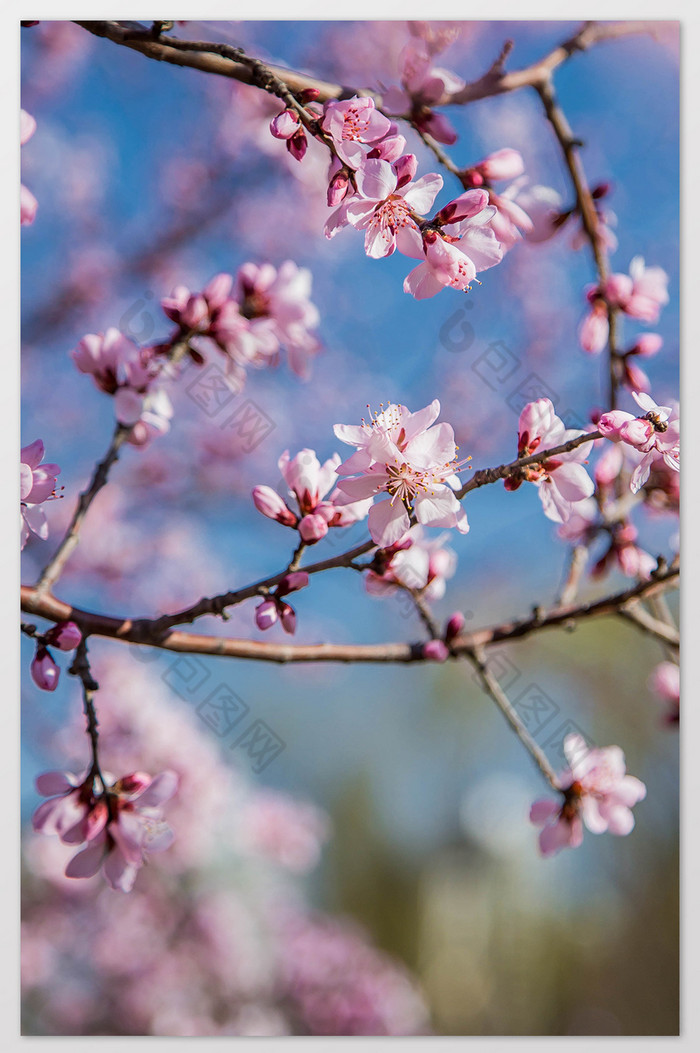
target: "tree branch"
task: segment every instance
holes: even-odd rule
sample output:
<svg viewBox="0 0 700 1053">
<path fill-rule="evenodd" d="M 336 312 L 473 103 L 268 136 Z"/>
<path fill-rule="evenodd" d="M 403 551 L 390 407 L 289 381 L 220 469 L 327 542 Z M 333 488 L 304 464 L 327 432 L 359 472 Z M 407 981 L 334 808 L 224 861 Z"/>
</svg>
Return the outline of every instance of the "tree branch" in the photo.
<svg viewBox="0 0 700 1053">
<path fill-rule="evenodd" d="M 50 594 L 38 595 L 35 587 L 23 586 L 21 590 L 22 611 L 54 622 L 71 620 L 77 623 L 85 635 L 99 636 L 175 652 L 222 656 L 279 663 L 302 662 L 409 663 L 423 661 L 423 643 L 384 643 L 368 645 L 342 644 L 282 644 L 201 635 L 180 631 L 162 631 L 163 619 L 137 619 L 112 617 L 73 607 Z M 548 628 L 574 626 L 576 622 L 616 613 L 631 600 L 648 598 L 676 586 L 680 568 L 675 564 L 652 575 L 651 580 L 641 582 L 621 592 L 587 603 L 555 609 L 546 615 L 538 610 L 530 618 L 511 621 L 458 636 L 451 644 L 451 653 L 456 656 L 511 640 L 521 639 Z"/>
</svg>

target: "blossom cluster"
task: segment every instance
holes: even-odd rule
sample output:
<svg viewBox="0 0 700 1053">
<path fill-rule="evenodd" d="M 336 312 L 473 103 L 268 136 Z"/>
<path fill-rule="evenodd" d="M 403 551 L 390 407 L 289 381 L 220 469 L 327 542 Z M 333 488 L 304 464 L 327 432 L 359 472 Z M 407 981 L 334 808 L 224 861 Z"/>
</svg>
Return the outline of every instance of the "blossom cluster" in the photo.
<svg viewBox="0 0 700 1053">
<path fill-rule="evenodd" d="M 66 877 L 90 878 L 100 871 L 111 887 L 126 892 L 131 891 L 139 869 L 146 862 L 147 854 L 167 849 L 173 840 L 173 832 L 162 817 L 161 806 L 177 792 L 178 780 L 174 772 L 166 771 L 154 777 L 141 772 L 133 772 L 117 780 L 106 774 L 98 777 L 92 770 L 82 775 L 56 771 L 40 775 L 36 781 L 37 791 L 48 799 L 33 813 L 34 830 L 47 834 L 55 834 L 67 845 L 84 845 L 66 866 Z"/>
<path fill-rule="evenodd" d="M 312 280 L 309 270 L 297 266 L 292 260 L 286 260 L 277 269 L 271 264 L 244 263 L 235 275 L 219 272 L 198 294 L 183 286 L 176 287 L 171 296 L 160 301 L 165 314 L 180 327 L 177 337 L 187 334 L 191 349 L 201 347 L 200 338 L 207 338 L 206 343 L 224 354 L 229 381 L 240 388 L 244 385 L 246 368 L 259 368 L 276 364 L 284 347 L 290 367 L 300 377 L 308 377 L 310 360 L 319 352 L 321 345 L 314 331 L 319 326 L 319 312 L 310 299 Z M 194 360 L 200 364 L 204 360 L 195 351 Z"/>
<path fill-rule="evenodd" d="M 542 828 L 539 837 L 540 852 L 546 856 L 554 854 L 565 847 L 578 847 L 582 843 L 584 825 L 591 833 L 598 834 L 606 831 L 616 835 L 628 835 L 635 823 L 631 808 L 646 796 L 646 787 L 638 778 L 626 774 L 624 754 L 619 747 L 589 748 L 582 736 L 573 733 L 565 739 L 564 750 L 569 766 L 559 775 L 558 784 L 563 796 L 563 803 L 550 799 L 537 800 L 531 808 L 530 819 L 532 823 Z"/>
</svg>

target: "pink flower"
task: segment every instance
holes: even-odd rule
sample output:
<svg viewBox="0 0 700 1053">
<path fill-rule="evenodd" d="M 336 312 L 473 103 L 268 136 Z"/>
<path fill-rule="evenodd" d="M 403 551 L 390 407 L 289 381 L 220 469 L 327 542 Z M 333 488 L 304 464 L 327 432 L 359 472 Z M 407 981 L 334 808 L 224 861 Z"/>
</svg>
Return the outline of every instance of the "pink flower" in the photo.
<svg viewBox="0 0 700 1053">
<path fill-rule="evenodd" d="M 385 137 L 391 130 L 391 121 L 376 109 L 372 98 L 356 96 L 349 100 L 326 102 L 321 127 L 331 137 L 338 157 L 353 169 L 359 169 L 364 159 L 367 145 L 374 144 Z"/>
<path fill-rule="evenodd" d="M 415 216 L 423 216 L 429 211 L 443 183 L 442 177 L 432 173 L 424 176 L 415 183 L 411 181 L 415 170 L 415 158 L 410 154 L 413 164 L 391 165 L 387 161 L 369 159 L 356 174 L 358 195 L 344 202 L 338 211 L 330 217 L 326 226 L 326 237 L 332 237 L 343 224 L 349 223 L 358 229 L 365 229 L 365 252 L 370 257 L 379 258 L 392 254 L 396 248 L 414 256 L 416 247 L 421 251 L 422 242 Z"/>
<path fill-rule="evenodd" d="M 583 825 L 593 834 L 605 832 L 620 836 L 628 835 L 634 827 L 634 817 L 630 809 L 646 796 L 646 788 L 640 780 L 626 774 L 624 755 L 618 746 L 612 746 L 600 749 L 589 749 L 581 735 L 571 734 L 564 741 L 564 751 L 570 766 L 557 779 L 564 798 L 563 804 L 555 800 L 544 799 L 536 801 L 531 808 L 530 822 L 542 828 L 539 838 L 540 853 L 544 856 L 552 855 L 565 847 L 578 847 L 583 839 Z"/>
<path fill-rule="evenodd" d="M 20 480 L 20 506 L 21 548 L 23 549 L 31 533 L 43 540 L 48 539 L 48 526 L 44 512 L 40 505 L 57 497 L 55 488 L 58 476 L 61 470 L 58 465 L 51 463 L 41 464 L 44 454 L 44 444 L 40 439 L 21 449 Z"/>
<path fill-rule="evenodd" d="M 496 209 L 487 206 L 488 194 L 482 190 L 470 190 L 440 210 L 433 224 L 422 230 L 422 253 L 407 246 L 402 247 L 402 251 L 417 258 L 425 257 L 425 261 L 413 270 L 404 281 L 404 291 L 411 293 L 417 299 L 431 297 L 447 286 L 465 291 L 469 290 L 478 273 L 500 262 L 504 254 L 489 223 L 493 219 Z"/>
<path fill-rule="evenodd" d="M 665 722 L 669 724 L 677 724 L 679 720 L 680 680 L 680 668 L 675 662 L 665 661 L 656 666 L 649 679 L 649 688 L 668 704 Z"/>
<path fill-rule="evenodd" d="M 612 440 L 625 442 L 645 455 L 633 473 L 630 484 L 632 492 L 637 493 L 647 480 L 653 463 L 661 457 L 668 467 L 675 471 L 680 471 L 679 453 L 680 425 L 678 411 L 672 407 L 659 405 L 646 393 L 632 392 L 633 398 L 645 412 L 644 416 L 635 417 L 630 413 L 615 410 L 602 415 L 598 423 L 598 430 L 606 437 Z"/>
<path fill-rule="evenodd" d="M 464 88 L 464 81 L 448 70 L 432 66 L 432 59 L 430 49 L 422 42 L 409 42 L 403 50 L 400 57 L 401 80 L 402 88 L 391 88 L 383 95 L 383 106 L 391 113 L 409 118 L 419 130 L 430 135 L 439 142 L 450 145 L 456 141 L 457 135 L 450 123 L 443 115 L 436 113 L 430 108 L 446 94 L 453 94 Z"/>
<path fill-rule="evenodd" d="M 151 352 L 147 349 L 141 349 L 114 327 L 110 327 L 103 333 L 85 335 L 70 355 L 79 371 L 92 376 L 97 387 L 108 394 L 114 395 L 120 387 L 129 387 L 135 390 L 144 390 L 155 375 Z"/>
<path fill-rule="evenodd" d="M 601 291 L 610 304 L 619 308 L 629 315 L 648 323 L 657 323 L 661 309 L 669 300 L 667 289 L 668 277 L 665 271 L 659 267 L 646 268 L 643 257 L 637 256 L 631 261 L 629 276 L 621 274 L 613 274 L 602 284 Z"/>
<path fill-rule="evenodd" d="M 557 536 L 564 540 L 570 541 L 576 544 L 589 545 L 595 538 L 598 532 L 597 522 L 598 516 L 598 506 L 596 500 L 591 497 L 575 503 L 568 519 L 557 528 Z"/>
<path fill-rule="evenodd" d="M 592 496 L 595 485 L 581 462 L 587 457 L 587 447 L 581 446 L 553 458 L 521 469 L 521 476 L 505 478 L 504 483 L 507 490 L 517 490 L 524 479 L 537 485 L 545 514 L 552 521 L 562 523 L 569 519 L 577 503 Z M 541 398 L 525 406 L 519 417 L 518 458 L 530 456 L 540 450 L 555 448 L 586 433 L 579 430 L 566 428 L 562 420 L 556 416 L 550 399 Z"/>
<path fill-rule="evenodd" d="M 607 345 L 609 334 L 609 326 L 608 309 L 604 300 L 598 295 L 591 296 L 589 293 L 590 310 L 583 320 L 579 328 L 579 341 L 583 350 L 591 354 L 600 354 Z"/>
<path fill-rule="evenodd" d="M 354 500 L 362 500 L 381 493 L 389 494 L 390 500 L 374 504 L 370 510 L 368 523 L 372 539 L 381 547 L 386 547 L 401 539 L 410 527 L 410 513 L 423 525 L 455 527 L 462 533 L 468 532 L 467 516 L 453 492 L 460 485 L 455 472 L 462 462 L 457 462 L 453 428 L 445 423 L 431 427 L 441 411 L 437 398 L 425 409 L 412 414 L 405 406 L 390 404 L 368 425 L 363 422 L 359 427 L 335 425 L 335 434 L 342 441 L 358 447 L 358 451 L 338 468 L 338 474 L 344 477 L 361 471 L 358 478 L 342 480 L 338 487 Z"/>
<path fill-rule="evenodd" d="M 433 639 L 424 644 L 422 650 L 422 655 L 424 659 L 441 662 L 446 661 L 449 656 L 449 649 L 443 641 L 438 639 Z"/>
<path fill-rule="evenodd" d="M 33 224 L 38 207 L 38 202 L 32 193 L 23 185 L 20 186 L 20 204 L 21 226 Z M 24 145 L 29 140 L 36 130 L 36 121 L 32 116 L 22 109 L 20 112 L 20 145 Z"/>
<path fill-rule="evenodd" d="M 321 466 L 314 450 L 304 449 L 290 459 L 289 451 L 284 452 L 278 462 L 279 469 L 289 489 L 289 495 L 295 500 L 299 510 L 299 517 L 292 511 L 275 491 L 266 486 L 256 487 L 252 493 L 258 510 L 284 524 L 298 528 L 302 540 L 309 544 L 315 543 L 327 534 L 330 527 L 344 527 L 362 519 L 368 514 L 373 499 L 352 502 L 334 485 L 337 481 L 336 469 L 341 463 L 340 455 L 335 454 Z"/>
<path fill-rule="evenodd" d="M 319 312 L 311 300 L 311 272 L 304 268 L 300 268 L 291 260 L 287 260 L 277 269 L 269 264 L 256 265 L 252 263 L 245 264 L 238 270 L 235 293 L 241 315 L 249 321 L 249 329 L 263 358 L 276 351 L 280 344 L 286 347 L 290 368 L 300 376 L 307 376 L 308 360 L 320 350 L 320 343 L 312 331 L 319 325 Z"/>
<path fill-rule="evenodd" d="M 279 620 L 285 632 L 293 634 L 296 628 L 296 614 L 292 607 L 284 601 L 283 597 L 294 591 L 298 591 L 308 585 L 309 576 L 305 571 L 289 572 L 278 584 L 268 599 L 259 604 L 255 611 L 255 619 L 258 629 L 265 631 L 273 626 Z"/>
<path fill-rule="evenodd" d="M 93 876 L 101 870 L 111 888 L 125 892 L 132 890 L 138 870 L 146 862 L 148 853 L 163 851 L 168 848 L 174 839 L 174 833 L 163 819 L 161 806 L 177 792 L 178 778 L 174 772 L 166 771 L 152 778 L 144 773 L 137 772 L 123 777 L 115 783 L 104 788 L 104 794 L 97 798 L 98 802 L 106 800 L 109 819 L 104 824 L 86 830 L 87 846 L 70 860 L 66 868 L 66 877 L 85 878 Z"/>
</svg>

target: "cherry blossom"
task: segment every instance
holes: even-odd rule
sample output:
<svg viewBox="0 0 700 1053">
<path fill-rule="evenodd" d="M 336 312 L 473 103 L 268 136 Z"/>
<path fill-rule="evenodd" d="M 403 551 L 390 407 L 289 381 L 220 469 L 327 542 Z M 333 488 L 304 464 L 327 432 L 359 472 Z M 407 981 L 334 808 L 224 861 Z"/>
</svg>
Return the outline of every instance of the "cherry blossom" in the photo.
<svg viewBox="0 0 700 1053">
<path fill-rule="evenodd" d="M 610 529 L 610 544 L 608 549 L 595 565 L 591 573 L 594 578 L 603 576 L 615 564 L 625 576 L 636 579 L 648 579 L 657 566 L 657 560 L 637 545 L 638 531 L 630 522 L 619 522 L 612 525 Z"/>
<path fill-rule="evenodd" d="M 632 392 L 632 396 L 645 413 L 637 417 L 624 411 L 614 410 L 602 415 L 598 423 L 598 428 L 604 436 L 612 440 L 629 444 L 644 455 L 634 471 L 630 483 L 631 491 L 636 494 L 646 482 L 655 461 L 662 458 L 667 467 L 675 471 L 680 471 L 680 425 L 678 411 L 671 406 L 660 406 L 645 392 Z"/>
<path fill-rule="evenodd" d="M 608 307 L 617 309 L 648 324 L 654 324 L 658 321 L 661 307 L 668 303 L 668 276 L 661 267 L 646 267 L 642 257 L 636 257 L 631 261 L 629 275 L 617 273 L 610 275 L 602 284 L 588 287 L 586 294 L 590 307 L 589 313 L 582 322 L 579 331 L 581 346 L 587 352 L 597 354 L 603 350 L 608 340 L 609 332 Z"/>
<path fill-rule="evenodd" d="M 464 87 L 464 81 L 449 71 L 432 65 L 432 51 L 422 40 L 405 45 L 400 57 L 401 88 L 392 87 L 383 94 L 383 104 L 389 113 L 407 117 L 421 132 L 431 135 L 436 141 L 449 145 L 456 141 L 457 135 L 447 118 L 431 109 L 444 95 L 456 93 Z"/>
<path fill-rule="evenodd" d="M 416 218 L 427 214 L 443 184 L 442 177 L 432 172 L 412 183 L 417 161 L 413 155 L 407 155 L 398 163 L 391 165 L 386 161 L 370 159 L 356 175 L 358 195 L 346 200 L 329 219 L 326 226 L 326 237 L 332 237 L 346 222 L 359 229 L 365 229 L 365 252 L 369 257 L 379 258 L 392 254 L 396 248 L 412 256 L 416 247 L 421 248 L 421 237 Z"/>
<path fill-rule="evenodd" d="M 400 540 L 409 530 L 411 513 L 424 525 L 455 527 L 462 533 L 468 532 L 467 516 L 453 492 L 460 485 L 455 471 L 465 462 L 457 462 L 453 428 L 445 423 L 433 426 L 440 412 L 440 404 L 437 399 L 422 410 L 412 414 L 405 406 L 390 404 L 367 424 L 363 422 L 359 427 L 335 425 L 335 435 L 342 441 L 357 447 L 357 452 L 336 469 L 339 475 L 347 476 L 362 472 L 357 478 L 343 478 L 338 487 L 356 501 L 386 492 L 391 499 L 373 504 L 368 521 L 371 537 L 381 547 L 387 547 Z"/>
<path fill-rule="evenodd" d="M 47 521 L 43 510 L 40 505 L 57 497 L 56 488 L 57 477 L 61 470 L 57 464 L 49 463 L 41 463 L 44 456 L 44 444 L 40 439 L 21 449 L 20 466 L 20 518 L 21 548 L 23 549 L 30 535 L 33 534 L 43 540 L 47 540 L 49 534 Z"/>
<path fill-rule="evenodd" d="M 289 496 L 295 500 L 299 510 L 298 517 L 276 492 L 267 486 L 258 486 L 253 489 L 253 499 L 259 511 L 285 525 L 297 528 L 303 541 L 308 544 L 312 544 L 325 537 L 330 527 L 345 527 L 366 517 L 372 503 L 372 498 L 353 502 L 335 486 L 337 481 L 336 468 L 341 464 L 341 457 L 336 453 L 321 466 L 314 450 L 304 449 L 290 459 L 289 451 L 284 452 L 278 462 L 279 469 L 289 489 Z"/>
<path fill-rule="evenodd" d="M 326 102 L 321 127 L 331 138 L 337 156 L 352 169 L 359 169 L 367 153 L 367 146 L 372 146 L 389 134 L 392 129 L 391 121 L 376 109 L 373 98 L 356 96 L 348 100 L 339 101 L 333 100 Z"/>
<path fill-rule="evenodd" d="M 41 689 L 47 691 L 54 691 L 58 685 L 60 670 L 49 651 L 43 644 L 39 644 L 36 651 L 30 667 L 30 674 L 35 684 Z"/>
<path fill-rule="evenodd" d="M 594 484 L 582 463 L 587 458 L 587 450 L 583 446 L 558 455 L 554 458 L 524 467 L 518 476 L 510 476 L 504 480 L 505 489 L 512 491 L 518 489 L 524 480 L 533 482 L 538 488 L 545 515 L 554 522 L 562 523 L 568 520 L 578 503 L 591 496 L 594 491 Z M 580 430 L 566 428 L 564 422 L 555 414 L 553 405 L 548 398 L 541 398 L 526 405 L 520 414 L 518 434 L 518 458 L 527 457 L 543 449 L 555 448 L 586 433 Z"/>
<path fill-rule="evenodd" d="M 639 779 L 626 774 L 624 755 L 620 747 L 590 748 L 579 734 L 569 734 L 564 741 L 564 752 L 569 765 L 557 779 L 564 798 L 563 804 L 556 800 L 542 798 L 533 804 L 530 813 L 530 822 L 542 828 L 539 837 L 539 846 L 542 856 L 550 856 L 565 847 L 577 847 L 582 843 L 584 825 L 593 834 L 607 832 L 620 836 L 629 835 L 635 823 L 631 808 L 646 796 L 646 787 Z"/>
<path fill-rule="evenodd" d="M 418 299 L 430 298 L 446 286 L 468 292 L 476 274 L 499 263 L 503 256 L 503 251 L 490 224 L 497 210 L 488 206 L 488 193 L 482 190 L 469 190 L 439 211 L 432 223 L 422 229 L 422 252 L 411 246 L 402 247 L 405 254 L 425 260 L 404 279 L 404 290 Z"/>
<path fill-rule="evenodd" d="M 61 796 L 47 802 L 34 815 L 34 828 L 46 833 L 58 833 L 61 839 L 70 843 L 87 842 L 86 846 L 66 866 L 66 876 L 72 878 L 90 878 L 100 871 L 112 889 L 131 892 L 139 869 L 146 861 L 149 853 L 163 851 L 173 842 L 174 834 L 163 818 L 161 806 L 177 792 L 178 778 L 173 771 L 165 771 L 154 778 L 140 771 L 127 775 L 113 783 L 105 783 L 103 791 L 95 792 L 92 772 L 80 786 L 76 777 L 65 776 L 62 792 L 60 773 L 51 773 L 37 781 L 39 792 L 50 795 L 60 792 Z"/>
</svg>

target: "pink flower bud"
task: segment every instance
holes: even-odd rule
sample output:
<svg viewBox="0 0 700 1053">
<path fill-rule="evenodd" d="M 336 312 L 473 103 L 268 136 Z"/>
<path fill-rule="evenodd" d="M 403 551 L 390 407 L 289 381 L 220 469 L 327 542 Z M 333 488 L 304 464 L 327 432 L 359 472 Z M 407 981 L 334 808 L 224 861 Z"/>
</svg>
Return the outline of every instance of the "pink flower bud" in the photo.
<svg viewBox="0 0 700 1053">
<path fill-rule="evenodd" d="M 591 354 L 599 354 L 604 350 L 609 334 L 609 323 L 606 305 L 599 299 L 593 301 L 593 309 L 584 319 L 579 328 L 579 341 L 583 350 Z"/>
<path fill-rule="evenodd" d="M 624 411 L 614 410 L 601 415 L 597 423 L 597 427 L 603 436 L 614 441 L 621 441 L 620 430 L 623 425 L 635 419 L 632 414 Z"/>
<path fill-rule="evenodd" d="M 299 94 L 299 100 L 303 106 L 319 98 L 320 93 L 319 89 L 311 87 L 302 90 Z"/>
<path fill-rule="evenodd" d="M 645 446 L 654 435 L 654 428 L 652 422 L 636 418 L 632 419 L 624 423 L 619 430 L 619 435 L 622 440 L 633 446 L 641 448 Z"/>
<path fill-rule="evenodd" d="M 296 160 L 301 161 L 305 155 L 308 143 L 304 130 L 301 126 L 297 133 L 291 138 L 287 139 L 287 150 Z"/>
<path fill-rule="evenodd" d="M 653 333 L 646 333 L 639 336 L 630 352 L 645 357 L 650 357 L 658 353 L 663 344 L 663 340 L 660 335 Z"/>
<path fill-rule="evenodd" d="M 402 187 L 411 182 L 415 175 L 417 170 L 417 157 L 412 154 L 407 154 L 399 158 L 394 164 L 394 168 L 397 178 L 397 189 Z"/>
<path fill-rule="evenodd" d="M 417 126 L 423 131 L 430 135 L 438 142 L 447 145 L 453 145 L 457 140 L 457 134 L 450 122 L 444 115 L 433 111 L 429 111 L 425 116 L 421 115 L 416 121 Z"/>
<path fill-rule="evenodd" d="M 443 225 L 460 221 L 475 216 L 489 204 L 489 196 L 487 191 L 479 189 L 473 189 L 466 192 L 442 208 L 436 216 L 436 220 Z"/>
<path fill-rule="evenodd" d="M 183 325 L 191 329 L 196 329 L 204 320 L 208 318 L 208 308 L 207 303 L 203 296 L 199 294 L 193 294 L 189 298 L 186 304 L 183 308 L 180 314 L 180 319 Z"/>
<path fill-rule="evenodd" d="M 439 640 L 431 640 L 423 646 L 422 651 L 423 658 L 430 660 L 441 662 L 446 660 L 449 656 L 449 650 L 443 641 Z"/>
<path fill-rule="evenodd" d="M 270 130 L 273 136 L 278 139 L 287 140 L 291 139 L 299 131 L 299 117 L 293 110 L 285 109 L 273 119 L 270 124 Z"/>
<path fill-rule="evenodd" d="M 330 179 L 327 194 L 327 202 L 329 207 L 337 207 L 345 197 L 348 191 L 349 181 L 349 174 L 347 168 L 343 167 Z"/>
<path fill-rule="evenodd" d="M 328 525 L 326 520 L 321 514 L 307 514 L 301 520 L 298 527 L 302 540 L 308 544 L 312 544 L 323 538 L 328 532 Z"/>
<path fill-rule="evenodd" d="M 55 624 L 45 635 L 48 643 L 64 651 L 72 651 L 79 645 L 82 639 L 82 634 L 78 626 L 72 620 Z"/>
<path fill-rule="evenodd" d="M 278 616 L 277 605 L 274 600 L 270 599 L 262 602 L 255 610 L 255 621 L 258 628 L 262 631 L 269 629 L 277 622 Z"/>
<path fill-rule="evenodd" d="M 256 508 L 264 515 L 290 527 L 296 527 L 298 521 L 296 516 L 288 507 L 281 497 L 271 488 L 265 485 L 260 485 L 253 488 L 252 495 Z"/>
<path fill-rule="evenodd" d="M 284 631 L 290 634 L 294 634 L 296 627 L 296 616 L 295 612 L 291 606 L 284 602 L 279 602 L 279 615 Z"/>
<path fill-rule="evenodd" d="M 43 690 L 52 691 L 56 688 L 58 683 L 60 670 L 47 650 L 43 645 L 38 645 L 35 655 L 30 667 L 30 671 L 32 678 L 37 686 Z"/>
<path fill-rule="evenodd" d="M 517 150 L 510 148 L 504 148 L 489 155 L 476 166 L 486 181 L 490 183 L 496 180 L 514 179 L 523 174 L 524 170 L 523 158 Z"/>
<path fill-rule="evenodd" d="M 277 596 L 283 596 L 292 592 L 300 590 L 308 585 L 309 577 L 308 573 L 304 571 L 295 571 L 284 576 L 279 583 L 276 589 Z"/>
<path fill-rule="evenodd" d="M 458 611 L 453 614 L 448 621 L 445 632 L 445 639 L 446 643 L 450 643 L 459 635 L 463 628 L 466 620 L 464 615 Z"/>
<path fill-rule="evenodd" d="M 595 466 L 594 474 L 595 480 L 599 486 L 608 486 L 612 484 L 619 474 L 623 465 L 623 457 L 621 449 L 618 445 L 610 445 L 606 444 L 607 448 Z"/>
</svg>

